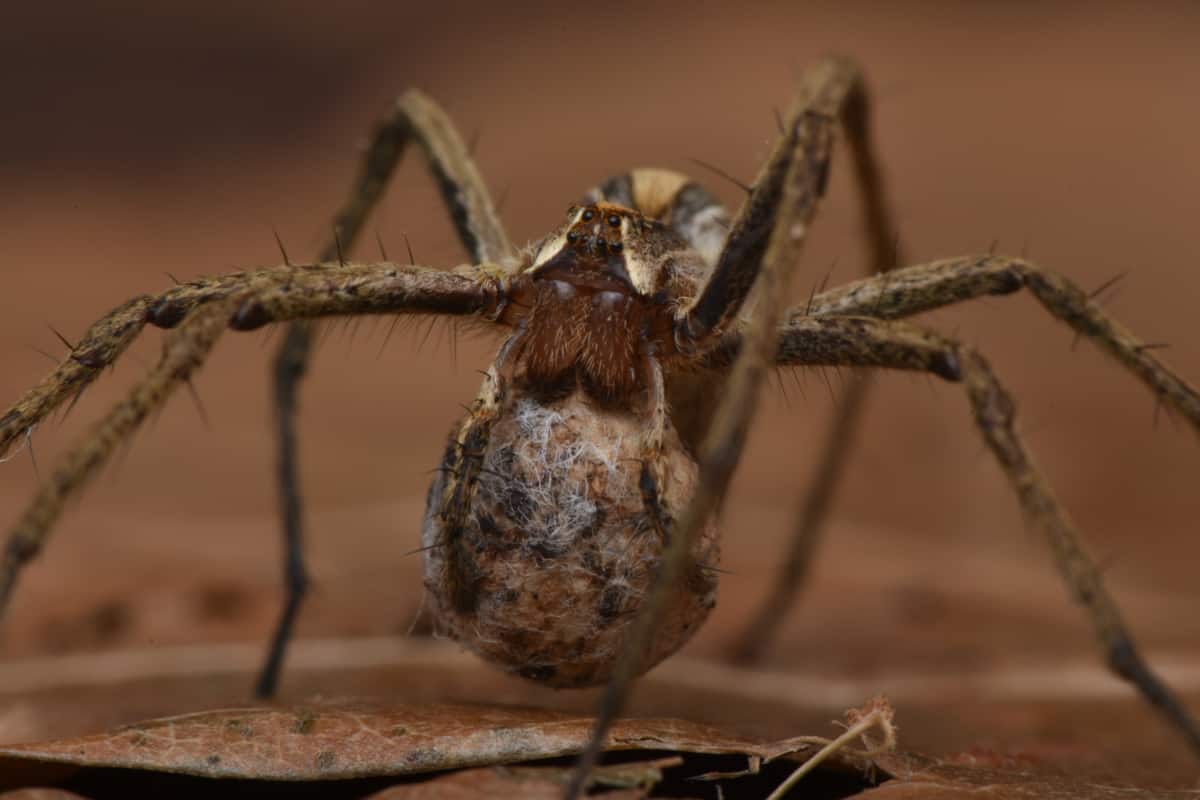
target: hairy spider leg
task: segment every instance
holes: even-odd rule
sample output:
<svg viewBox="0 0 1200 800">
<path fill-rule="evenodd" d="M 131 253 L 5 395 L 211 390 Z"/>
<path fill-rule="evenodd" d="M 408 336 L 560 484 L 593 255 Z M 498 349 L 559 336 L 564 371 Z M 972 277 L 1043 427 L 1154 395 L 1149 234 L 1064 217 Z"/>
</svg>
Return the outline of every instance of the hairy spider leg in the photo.
<svg viewBox="0 0 1200 800">
<path fill-rule="evenodd" d="M 503 264 L 514 253 L 482 177 L 470 157 L 469 151 L 443 109 L 419 91 L 409 91 L 400 97 L 392 113 L 378 126 L 348 199 L 333 222 L 333 237 L 321 252 L 320 261 L 344 261 L 344 253 L 352 247 L 410 141 L 415 140 L 424 153 L 461 241 L 477 263 Z M 285 602 L 254 691 L 258 697 L 269 697 L 275 694 L 286 648 L 310 578 L 303 558 L 302 511 L 297 463 L 296 423 L 298 384 L 304 376 L 311 353 L 313 331 L 310 323 L 302 321 L 291 324 L 275 357 L 274 366 L 278 482 L 283 535 Z"/>
<path fill-rule="evenodd" d="M 135 386 L 61 456 L 10 532 L 0 559 L 0 610 L 2 614 L 21 569 L 39 553 L 68 499 L 107 462 L 116 446 L 127 439 L 154 410 L 162 406 L 176 387 L 190 380 L 226 328 L 253 329 L 266 323 L 337 315 L 415 313 L 474 316 L 494 321 L 500 290 L 488 266 L 451 273 L 417 266 L 379 265 L 330 265 L 255 271 L 202 282 L 210 289 L 206 294 L 194 285 L 168 291 L 156 302 L 140 299 L 143 317 L 175 329 L 168 332 L 160 359 Z M 129 303 L 106 316 L 101 323 L 123 318 Z M 118 338 L 126 335 L 124 325 L 113 328 Z M 162 321 L 149 312 L 156 308 L 162 313 Z"/>
<path fill-rule="evenodd" d="M 698 297 L 676 317 L 675 340 L 681 350 L 698 349 L 718 338 L 718 331 L 735 320 L 752 286 L 757 285 L 761 301 L 754 317 L 743 329 L 747 340 L 736 360 L 699 454 L 700 475 L 695 494 L 671 532 L 653 588 L 620 655 L 612 677 L 600 701 L 591 738 L 581 754 L 563 797 L 578 798 L 598 757 L 611 725 L 624 708 L 633 679 L 640 673 L 641 660 L 661 621 L 665 600 L 675 583 L 687 575 L 692 542 L 724 493 L 741 452 L 765 372 L 773 360 L 777 325 L 790 271 L 795 264 L 825 187 L 832 147 L 832 126 L 846 95 L 859 80 L 857 70 L 847 62 L 829 58 L 807 73 L 786 131 L 756 179 L 753 190 L 737 216 L 718 261 Z"/>
<path fill-rule="evenodd" d="M 757 663 L 769 649 L 806 583 L 838 487 L 870 395 L 872 376 L 862 372 L 848 381 L 838 399 L 826 437 L 816 458 L 815 476 L 798 505 L 783 561 L 758 609 L 751 614 L 732 650 L 731 659 L 744 664 Z M 863 231 L 868 247 L 868 275 L 883 273 L 898 266 L 903 259 L 897 223 L 886 197 L 884 180 L 871 133 L 871 102 L 865 82 L 852 83 L 841 108 L 840 123 L 849 154 L 861 209 Z"/>
<path fill-rule="evenodd" d="M 1016 493 L 1028 523 L 1046 537 L 1059 572 L 1071 594 L 1088 614 L 1109 666 L 1116 674 L 1132 684 L 1184 737 L 1193 750 L 1200 753 L 1200 728 L 1186 707 L 1148 666 L 1138 651 L 1116 603 L 1106 589 L 1100 571 L 1070 517 L 1058 501 L 1015 428 L 1015 402 L 996 377 L 986 360 L 971 347 L 907 323 L 866 317 L 798 317 L 787 324 L 778 345 L 777 365 L 862 366 L 925 371 L 964 385 L 977 428 Z M 1084 294 L 1061 279 L 1050 281 L 1045 270 L 1035 273 L 1048 283 L 1058 283 L 1057 301 L 1073 306 L 1081 313 L 1059 317 L 1115 354 L 1136 355 L 1137 341 L 1098 311 Z M 1194 427 L 1200 429 L 1198 394 L 1159 364 L 1154 379 L 1144 379 L 1158 393 L 1168 384 L 1183 389 L 1182 395 L 1166 397 L 1173 407 L 1185 414 Z"/>
</svg>

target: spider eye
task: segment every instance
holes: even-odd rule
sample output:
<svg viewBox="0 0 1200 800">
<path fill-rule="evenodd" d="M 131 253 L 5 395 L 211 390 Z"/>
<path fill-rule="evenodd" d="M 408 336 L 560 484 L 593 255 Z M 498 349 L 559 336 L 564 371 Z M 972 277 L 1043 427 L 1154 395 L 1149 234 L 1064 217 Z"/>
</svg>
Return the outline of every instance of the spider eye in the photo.
<svg viewBox="0 0 1200 800">
<path fill-rule="evenodd" d="M 623 244 L 619 241 L 614 241 L 609 245 L 609 249 L 614 253 L 619 252 L 623 249 Z"/>
<path fill-rule="evenodd" d="M 567 241 L 573 243 L 577 241 L 580 235 L 577 232 L 571 231 L 566 236 Z"/>
<path fill-rule="evenodd" d="M 615 228 L 620 226 L 620 219 L 618 215 L 612 214 L 607 217 L 607 221 L 609 225 Z"/>
<path fill-rule="evenodd" d="M 582 221 L 587 222 L 592 220 L 595 216 L 595 211 L 592 209 L 588 209 L 584 211 L 582 217 Z"/>
</svg>

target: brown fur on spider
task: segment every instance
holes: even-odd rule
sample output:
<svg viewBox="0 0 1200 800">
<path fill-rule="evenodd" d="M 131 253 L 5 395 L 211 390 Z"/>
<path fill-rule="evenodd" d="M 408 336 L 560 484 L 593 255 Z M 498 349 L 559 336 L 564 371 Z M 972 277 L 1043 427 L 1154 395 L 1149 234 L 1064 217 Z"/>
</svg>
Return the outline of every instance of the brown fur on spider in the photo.
<svg viewBox="0 0 1200 800">
<path fill-rule="evenodd" d="M 423 313 L 469 318 L 500 333 L 504 340 L 471 408 L 453 433 L 430 493 L 424 525 L 425 582 L 437 628 L 510 671 L 556 686 L 609 685 L 589 754 L 593 757 L 633 678 L 684 644 L 713 606 L 718 545 L 713 514 L 737 462 L 764 375 L 771 366 L 852 366 L 924 371 L 962 386 L 980 434 L 1011 484 L 1031 525 L 1046 537 L 1063 580 L 1088 614 L 1110 666 L 1139 689 L 1200 753 L 1200 727 L 1139 656 L 1090 556 L 1017 433 L 1013 401 L 979 352 L 902 318 L 967 300 L 1028 289 L 1049 313 L 1106 351 L 1199 431 L 1200 395 L 1070 281 L 1023 259 L 976 255 L 891 270 L 898 252 L 868 134 L 867 95 L 854 65 L 829 58 L 807 74 L 775 147 L 732 219 L 701 187 L 672 171 L 636 170 L 593 189 L 554 232 L 520 252 L 510 244 L 479 173 L 445 113 L 418 92 L 405 94 L 377 132 L 319 263 L 257 270 L 197 280 L 126 302 L 88 329 L 58 368 L 0 417 L 0 459 L 58 406 L 79 394 L 149 324 L 170 329 L 160 363 L 57 464 L 12 530 L 0 566 L 0 609 L 23 565 L 36 555 L 66 501 L 169 394 L 192 376 L 222 332 L 293 320 L 275 366 L 288 597 L 258 689 L 271 695 L 307 578 L 302 557 L 294 433 L 296 387 L 307 365 L 311 319 L 328 316 Z M 422 147 L 473 264 L 450 271 L 389 263 L 349 264 L 343 259 L 408 143 Z M 826 186 L 835 130 L 846 138 L 861 196 L 875 276 L 815 294 L 803 307 L 782 311 L 788 279 Z M 760 647 L 799 577 L 818 513 L 808 517 L 768 608 L 749 632 Z M 834 475 L 862 393 L 848 393 L 822 474 Z M 825 480 L 810 507 L 820 509 L 834 482 Z"/>
</svg>

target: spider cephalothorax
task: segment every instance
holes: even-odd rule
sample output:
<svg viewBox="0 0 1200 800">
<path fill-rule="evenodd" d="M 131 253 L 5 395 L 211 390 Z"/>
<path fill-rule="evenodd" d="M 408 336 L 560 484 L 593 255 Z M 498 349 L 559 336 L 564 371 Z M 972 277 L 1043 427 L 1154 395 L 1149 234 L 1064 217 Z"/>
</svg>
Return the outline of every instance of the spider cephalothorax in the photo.
<svg viewBox="0 0 1200 800">
<path fill-rule="evenodd" d="M 647 385 L 645 361 L 651 350 L 657 351 L 671 335 L 674 310 L 673 293 L 664 287 L 672 271 L 664 252 L 677 252 L 682 260 L 692 255 L 685 242 L 668 228 L 625 208 L 604 204 L 571 209 L 569 223 L 540 246 L 535 262 L 512 282 L 506 320 L 518 329 L 511 358 L 519 384 L 542 396 L 572 391 L 577 383 L 596 401 L 609 405 L 631 406 Z"/>
</svg>

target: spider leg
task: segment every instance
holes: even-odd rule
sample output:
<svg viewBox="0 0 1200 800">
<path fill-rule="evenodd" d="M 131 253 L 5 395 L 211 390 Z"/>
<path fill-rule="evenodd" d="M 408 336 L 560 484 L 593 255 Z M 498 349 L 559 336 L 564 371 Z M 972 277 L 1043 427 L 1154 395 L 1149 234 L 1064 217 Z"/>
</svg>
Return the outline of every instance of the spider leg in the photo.
<svg viewBox="0 0 1200 800">
<path fill-rule="evenodd" d="M 795 521 L 788 537 L 788 548 L 764 598 L 743 629 L 732 649 L 731 658 L 740 664 L 751 665 L 759 662 L 773 643 L 780 628 L 807 582 L 813 561 L 824 532 L 830 509 L 849 457 L 873 381 L 869 374 L 851 375 L 837 400 L 832 420 L 816 460 L 815 477 L 809 483 L 795 513 Z"/>
<path fill-rule="evenodd" d="M 900 318 L 982 296 L 1008 294 L 1026 287 L 1049 313 L 1092 341 L 1136 375 L 1165 405 L 1180 412 L 1200 433 L 1200 393 L 1161 362 L 1150 347 L 1101 310 L 1100 306 L 1085 292 L 1060 275 L 1023 259 L 989 255 L 949 259 L 893 271 L 887 275 L 858 281 L 822 293 L 813 299 L 810 309 L 794 309 L 789 315 L 789 325 L 801 321 L 805 316 L 860 315 L 886 319 Z"/>
<path fill-rule="evenodd" d="M 806 74 L 797 106 L 784 136 L 757 178 L 755 187 L 737 219 L 718 264 L 699 297 L 676 318 L 675 341 L 685 352 L 713 335 L 720 326 L 734 319 L 753 283 L 763 301 L 747 327 L 747 345 L 734 365 L 711 425 L 700 448 L 698 484 L 691 502 L 676 520 L 665 547 L 654 586 L 631 628 L 601 699 L 592 736 L 583 751 L 563 796 L 574 799 L 580 794 L 612 724 L 624 707 L 633 679 L 641 672 L 641 661 L 661 621 L 666 599 L 675 583 L 686 576 L 695 537 L 725 491 L 739 457 L 768 365 L 773 359 L 780 298 L 785 297 L 789 272 L 797 260 L 824 189 L 832 146 L 832 124 L 855 71 L 849 64 L 830 58 Z"/>
<path fill-rule="evenodd" d="M 0 565 L 0 611 L 7 604 L 20 569 L 40 551 L 49 530 L 61 512 L 67 499 L 106 461 L 115 447 L 135 430 L 151 411 L 158 407 L 179 383 L 187 380 L 207 355 L 226 326 L 233 307 L 230 300 L 208 306 L 167 337 L 160 362 L 124 400 L 113 407 L 59 462 L 47 480 L 43 481 L 33 500 L 18 520 L 8 539 Z"/>
<path fill-rule="evenodd" d="M 642 463 L 639 485 L 643 503 L 649 522 L 655 533 L 665 542 L 670 534 L 672 515 L 663 498 L 661 489 L 667 485 L 666 464 L 662 456 L 668 413 L 667 397 L 662 367 L 653 355 L 647 355 L 645 369 L 648 378 L 649 394 L 649 423 L 644 430 L 641 443 Z"/>
<path fill-rule="evenodd" d="M 502 410 L 508 389 L 508 381 L 503 369 L 508 356 L 520 338 L 522 331 L 518 330 L 509 337 L 501 347 L 496 359 L 485 373 L 485 379 L 476 398 L 450 443 L 440 469 L 444 478 L 437 512 L 441 520 L 442 540 L 437 543 L 447 548 L 446 565 L 451 601 L 459 613 L 475 613 L 478 600 L 478 569 L 474 554 L 466 547 L 463 534 L 493 427 Z"/>
<path fill-rule="evenodd" d="M 780 220 L 799 225 L 782 214 L 781 201 L 788 172 L 806 144 L 799 139 L 799 120 L 817 115 L 836 120 L 847 97 L 861 86 L 858 70 L 848 61 L 828 58 L 807 74 L 789 119 L 793 120 L 761 168 L 750 193 L 734 220 L 716 264 L 699 294 L 676 319 L 675 340 L 680 349 L 686 353 L 701 351 L 715 337 L 734 324 L 765 263 L 765 254 Z M 822 170 L 815 177 L 818 193 L 823 192 L 828 175 L 829 163 L 812 161 L 810 167 Z"/>
<path fill-rule="evenodd" d="M 786 555 L 763 602 L 745 625 L 732 651 L 732 659 L 745 664 L 758 662 L 770 647 L 781 624 L 803 588 L 868 399 L 872 382 L 870 374 L 859 374 L 847 383 L 834 409 L 832 421 L 816 461 L 815 479 L 810 483 L 797 509 Z M 884 273 L 903 261 L 894 215 L 887 202 L 883 179 L 870 130 L 871 116 L 870 97 L 861 75 L 855 73 L 842 106 L 840 120 L 851 159 L 861 207 L 863 230 L 869 249 L 869 274 Z"/>
<path fill-rule="evenodd" d="M 0 417 L 0 458 L 4 457 L 25 434 L 68 400 L 78 397 L 105 369 L 113 364 L 140 333 L 147 322 L 162 327 L 173 327 L 196 306 L 231 293 L 284 280 L 292 269 L 271 268 L 230 274 L 214 278 L 200 278 L 174 287 L 156 296 L 143 295 L 125 302 L 91 325 L 77 341 L 66 358 L 36 386 L 28 391 Z M 313 266 L 295 268 L 309 274 L 329 267 Z"/>
<path fill-rule="evenodd" d="M 64 454 L 17 521 L 0 556 L 0 611 L 2 615 L 21 568 L 39 552 L 68 499 L 105 464 L 118 444 L 127 439 L 151 412 L 163 405 L 175 388 L 191 379 L 226 327 L 252 329 L 269 322 L 339 315 L 382 313 L 437 313 L 494 319 L 503 303 L 502 288 L 485 268 L 446 272 L 419 267 L 382 264 L 258 271 L 205 282 L 212 291 L 206 296 L 196 290 L 176 302 L 189 304 L 190 312 L 179 321 L 176 306 L 155 302 L 162 298 L 140 298 L 121 307 L 92 327 L 96 330 L 125 319 L 131 308 L 139 309 L 143 324 L 151 307 L 159 307 L 175 328 L 166 335 L 161 359 L 133 389 Z M 105 354 L 117 346 L 101 342 Z M 87 337 L 76 349 L 89 346 Z"/>
<path fill-rule="evenodd" d="M 444 479 L 438 511 L 444 532 L 439 543 L 446 547 L 447 580 L 454 609 L 460 613 L 474 613 L 478 602 L 478 585 L 480 574 L 474 555 L 465 547 L 463 532 L 489 441 L 493 425 L 500 413 L 506 388 L 503 378 L 494 367 L 487 371 L 483 386 L 451 442 L 441 466 Z"/>
<path fill-rule="evenodd" d="M 499 263 L 509 259 L 513 251 L 482 177 L 471 160 L 469 151 L 444 111 L 429 98 L 414 89 L 401 96 L 392 112 L 377 128 L 345 205 L 334 219 L 333 236 L 320 255 L 320 261 L 343 261 L 343 248 L 350 250 L 410 140 L 415 140 L 425 155 L 459 235 L 475 261 Z M 297 459 L 296 425 L 298 385 L 306 371 L 314 337 L 309 323 L 291 324 L 276 356 L 273 367 L 277 438 L 277 470 L 284 541 L 284 566 L 285 602 L 255 689 L 256 697 L 271 697 L 275 692 L 286 647 L 310 579 L 302 555 L 302 516 Z"/>
<path fill-rule="evenodd" d="M 23 395 L 0 418 L 0 459 L 8 454 L 14 444 L 19 441 L 36 425 L 69 398 L 77 397 L 109 366 L 123 353 L 145 326 L 147 309 L 151 306 L 151 297 L 141 296 L 127 301 L 90 326 L 74 346 L 67 358 L 39 383 Z"/>
<path fill-rule="evenodd" d="M 869 366 L 930 372 L 948 380 L 961 383 L 965 388 L 978 429 L 1016 493 L 1029 523 L 1045 536 L 1053 554 L 1057 568 L 1072 595 L 1089 616 L 1110 668 L 1120 677 L 1130 682 L 1184 737 L 1193 750 L 1200 754 L 1200 726 L 1182 703 L 1144 662 L 1076 527 L 1054 495 L 1015 428 L 1014 401 L 995 376 L 987 361 L 972 348 L 909 324 L 858 317 L 810 317 L 793 320 L 785 326 L 778 344 L 778 365 Z"/>
</svg>

